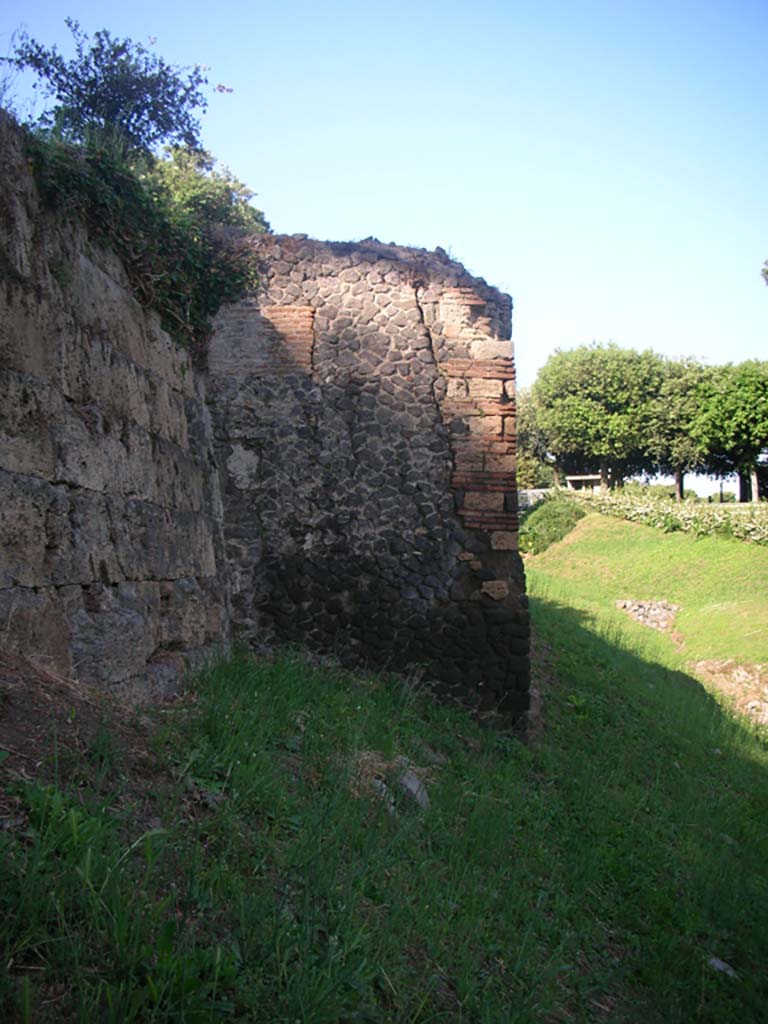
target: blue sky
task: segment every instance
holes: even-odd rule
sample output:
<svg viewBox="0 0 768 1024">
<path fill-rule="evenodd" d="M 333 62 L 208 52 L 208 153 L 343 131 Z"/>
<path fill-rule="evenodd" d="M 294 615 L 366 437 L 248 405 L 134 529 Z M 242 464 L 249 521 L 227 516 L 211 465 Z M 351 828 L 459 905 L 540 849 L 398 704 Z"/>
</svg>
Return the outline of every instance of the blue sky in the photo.
<svg viewBox="0 0 768 1024">
<path fill-rule="evenodd" d="M 209 64 L 209 79 L 232 87 L 232 94 L 213 95 L 203 123 L 203 143 L 255 192 L 275 231 L 335 239 L 377 238 L 431 248 L 440 244 L 472 271 L 513 294 L 514 334 L 520 382 L 528 385 L 551 351 L 599 340 L 712 362 L 768 357 L 768 291 L 759 274 L 768 253 L 768 136 L 764 104 L 768 5 L 756 2 L 514 2 L 302 2 L 286 4 L 224 1 L 213 4 L 28 0 L 24 10 L 0 12 L 0 53 L 9 53 L 12 32 L 23 25 L 34 38 L 68 51 L 67 13 L 90 32 L 100 28 L 144 42 L 155 36 L 157 52 L 175 65 Z M 22 107 L 27 82 L 16 83 Z"/>
</svg>

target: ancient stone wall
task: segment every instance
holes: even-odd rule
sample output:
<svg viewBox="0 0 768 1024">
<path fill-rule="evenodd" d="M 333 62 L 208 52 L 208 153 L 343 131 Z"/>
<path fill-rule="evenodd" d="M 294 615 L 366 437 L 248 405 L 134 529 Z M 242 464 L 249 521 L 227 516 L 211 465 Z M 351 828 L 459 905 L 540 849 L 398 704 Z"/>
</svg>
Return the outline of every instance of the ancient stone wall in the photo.
<svg viewBox="0 0 768 1024">
<path fill-rule="evenodd" d="M 519 715 L 528 705 L 528 618 L 517 538 L 511 300 L 438 251 L 431 253 L 368 241 L 354 244 L 316 242 L 301 236 L 270 236 L 255 242 L 263 270 L 260 292 L 220 311 L 209 353 L 209 397 L 214 418 L 226 516 L 225 532 L 234 624 L 242 636 L 257 640 L 268 632 L 333 652 L 349 662 L 364 661 L 396 668 L 417 665 L 443 688 Z"/>
<path fill-rule="evenodd" d="M 174 686 L 183 667 L 179 654 L 198 655 L 227 639 L 226 602 L 221 570 L 221 509 L 207 407 L 189 359 L 136 303 L 119 261 L 93 244 L 80 225 L 55 222 L 40 209 L 17 131 L 0 112 L 0 644 L 25 653 L 65 674 L 147 695 Z"/>
<path fill-rule="evenodd" d="M 231 620 L 240 636 L 257 644 L 274 637 L 336 653 L 346 662 L 418 669 L 446 690 L 518 716 L 528 704 L 528 619 L 517 539 L 511 301 L 438 250 L 432 253 L 369 241 L 354 244 L 322 243 L 301 236 L 253 238 L 264 282 L 258 293 L 220 311 L 204 377 L 135 300 L 120 262 L 91 239 L 83 227 L 41 210 L 17 130 L 0 112 L 0 642 L 66 674 L 145 697 L 174 688 L 187 660 L 227 644 Z"/>
</svg>

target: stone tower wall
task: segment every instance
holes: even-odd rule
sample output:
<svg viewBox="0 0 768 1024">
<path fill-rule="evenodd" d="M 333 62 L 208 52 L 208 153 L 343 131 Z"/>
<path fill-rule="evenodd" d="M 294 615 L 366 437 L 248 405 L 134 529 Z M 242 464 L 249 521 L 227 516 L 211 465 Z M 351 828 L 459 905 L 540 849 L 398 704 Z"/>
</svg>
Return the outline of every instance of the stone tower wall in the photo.
<svg viewBox="0 0 768 1024">
<path fill-rule="evenodd" d="M 143 697 L 174 689 L 186 663 L 228 644 L 231 621 L 241 637 L 258 644 L 269 638 L 303 642 L 346 660 L 402 669 L 413 666 L 442 688 L 518 715 L 528 706 L 528 622 L 521 565 L 516 549 L 514 378 L 510 333 L 511 301 L 438 250 L 433 253 L 367 241 L 350 245 L 262 235 L 252 241 L 264 284 L 257 293 L 220 311 L 206 370 L 200 373 L 134 298 L 122 264 L 78 223 L 42 210 L 17 127 L 0 113 L 0 643 L 66 675 Z"/>
<path fill-rule="evenodd" d="M 258 293 L 220 311 L 209 353 L 209 398 L 214 416 L 225 513 L 225 534 L 234 625 L 241 635 L 256 641 L 267 632 L 339 654 L 343 659 L 399 668 L 416 665 L 442 688 L 517 715 L 528 703 L 528 616 L 516 532 L 514 378 L 511 340 L 511 300 L 438 251 L 431 253 L 368 241 L 354 244 L 316 242 L 301 236 L 270 236 L 256 243 L 264 282 Z"/>
</svg>

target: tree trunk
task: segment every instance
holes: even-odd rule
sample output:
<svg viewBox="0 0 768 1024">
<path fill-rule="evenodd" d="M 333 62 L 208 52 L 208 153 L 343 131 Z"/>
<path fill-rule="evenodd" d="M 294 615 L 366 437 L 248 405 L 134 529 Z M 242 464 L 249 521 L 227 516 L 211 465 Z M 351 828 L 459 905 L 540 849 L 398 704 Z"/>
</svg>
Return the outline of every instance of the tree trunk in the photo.
<svg viewBox="0 0 768 1024">
<path fill-rule="evenodd" d="M 757 471 L 756 465 L 752 465 L 750 472 L 751 496 L 751 500 L 754 504 L 759 502 L 759 491 Z"/>
<path fill-rule="evenodd" d="M 748 474 L 744 473 L 739 468 L 738 475 L 738 498 L 739 502 L 749 502 L 750 498 L 750 478 Z"/>
<path fill-rule="evenodd" d="M 601 482 L 600 487 L 601 491 L 605 491 L 609 489 L 609 479 L 608 464 L 607 460 L 601 460 L 600 467 L 600 474 Z"/>
<path fill-rule="evenodd" d="M 682 502 L 684 497 L 684 471 L 678 468 L 675 471 L 675 498 L 676 502 Z"/>
</svg>

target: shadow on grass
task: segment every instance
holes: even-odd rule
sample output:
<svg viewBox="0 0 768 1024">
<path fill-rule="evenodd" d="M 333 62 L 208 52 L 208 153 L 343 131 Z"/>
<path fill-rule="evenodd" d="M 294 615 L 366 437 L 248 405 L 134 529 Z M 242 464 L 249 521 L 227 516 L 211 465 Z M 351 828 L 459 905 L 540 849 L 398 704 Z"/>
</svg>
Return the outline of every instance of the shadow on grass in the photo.
<svg viewBox="0 0 768 1024">
<path fill-rule="evenodd" d="M 542 687 L 544 717 L 570 732 L 579 733 L 579 723 L 591 725 L 583 741 L 588 746 L 598 741 L 609 750 L 623 742 L 625 757 L 636 747 L 655 753 L 653 761 L 658 768 L 666 754 L 680 756 L 684 750 L 688 766 L 720 768 L 727 753 L 745 762 L 753 788 L 764 786 L 768 797 L 768 730 L 761 729 L 719 702 L 695 677 L 654 659 L 653 651 L 610 619 L 601 623 L 588 612 L 565 605 L 551 598 L 531 597 L 532 623 L 540 646 L 544 647 L 545 659 L 552 662 L 553 678 L 548 678 L 546 667 L 534 662 L 534 682 Z"/>
<path fill-rule="evenodd" d="M 563 887 L 592 902 L 594 913 L 613 935 L 633 986 L 668 999 L 666 1020 L 719 1020 L 760 1019 L 768 994 L 762 966 L 768 954 L 767 871 L 768 742 L 754 726 L 728 712 L 691 675 L 651 661 L 638 641 L 609 620 L 604 627 L 586 612 L 541 597 L 530 600 L 538 644 L 551 671 L 534 666 L 534 679 L 543 690 L 543 726 L 533 748 L 542 779 L 559 806 L 561 867 Z M 714 956 L 734 966 L 738 980 L 718 972 L 709 962 Z"/>
</svg>

